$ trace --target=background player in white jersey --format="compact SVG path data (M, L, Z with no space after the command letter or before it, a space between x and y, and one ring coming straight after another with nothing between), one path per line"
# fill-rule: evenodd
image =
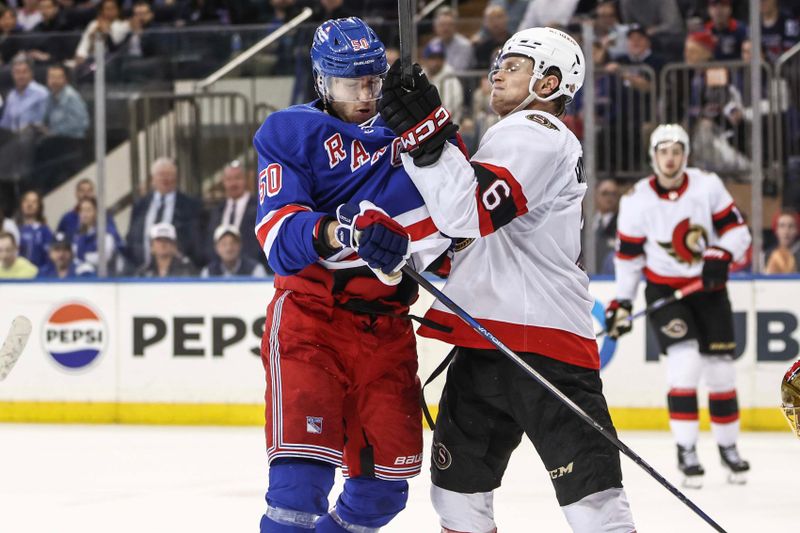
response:
M751 243L750 234L730 195L717 175L686 166L690 148L688 135L678 124L666 124L655 129L650 138L650 156L655 175L640 180L621 201L618 219L618 243L615 261L616 275L616 297L609 305L606 315L610 337L616 338L630 331L632 323L628 320L642 271L647 279L645 294L648 304L702 277L704 289L649 315L662 351L667 357L668 403L671 429L678 445L678 464L689 486L700 486L704 470L699 461L695 447L699 431L697 389L702 376L708 389L712 431L718 444L723 465L730 471L732 481L743 481L743 473L749 469L748 463L739 456L736 445L739 429L739 416L733 358L735 347L732 311L726 286L730 262L742 257Z
M457 247L445 292L601 424L613 431L599 376L599 361L590 312L592 305L586 274L577 264L580 255L581 203L586 190L579 142L558 118L584 81L584 59L579 45L565 33L547 27L520 31L507 41L489 77L493 85L490 104L502 120L487 131L471 161L444 139L452 127L436 90L416 65L413 91L401 87L398 63L389 71L379 107L382 117L411 150L402 156L404 167L420 192L440 232L462 240ZM559 503L573 531L629 533L636 529L622 485L618 450L451 313L437 303L426 316L453 328L449 334L423 327L417 332L455 344L455 357L449 369L437 419L433 445L432 500L445 532L489 533L496 530L493 514L493 490L499 487L510 456L524 434L534 443L553 483Z

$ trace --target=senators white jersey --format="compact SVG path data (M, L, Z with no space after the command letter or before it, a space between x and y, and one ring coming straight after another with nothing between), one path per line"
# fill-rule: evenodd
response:
M674 190L666 190L659 186L655 175L642 179L621 200L618 218L618 236L615 263L617 291L617 299L633 299L643 270L648 281L679 288L699 277L702 273L703 253L707 247L713 246L728 250L736 261L743 256L751 242L750 234L732 198L717 175L694 168L687 168L682 186Z
M402 154L404 167L424 199L435 225L446 236L466 239L457 245L451 272L443 292L514 350L536 353L583 367L599 368L599 361L591 314L593 300L588 291L588 277L577 264L581 252L582 201L587 187L583 170L581 144L562 122L548 113L524 110L506 117L487 131L470 162L455 146L446 144L439 162L427 167L416 167L408 154ZM430 319L454 328L449 334L421 326L418 333L459 346L490 349L494 347L437 301L426 316Z

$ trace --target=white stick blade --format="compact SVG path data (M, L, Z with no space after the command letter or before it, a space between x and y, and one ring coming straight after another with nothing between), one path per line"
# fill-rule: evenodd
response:
M12 322L11 327L5 341L0 349L0 381L5 379L19 358L24 349L32 330L32 326L30 320L23 316L17 316Z

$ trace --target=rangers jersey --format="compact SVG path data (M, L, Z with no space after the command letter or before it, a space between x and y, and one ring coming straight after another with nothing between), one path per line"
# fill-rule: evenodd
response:
M404 166L425 200L436 226L447 236L467 239L457 244L451 272L443 291L514 350L536 353L583 367L599 368L599 361L590 312L594 301L588 291L588 277L577 263L581 254L582 202L586 189L579 142L560 120L545 112L523 110L506 117L487 131L471 161L467 161L455 147L446 145L439 162L428 167L418 168L407 154L402 156ZM492 349L492 345L437 302L425 316L454 328L450 334L422 326L417 333L460 346Z
M346 123L324 112L318 100L312 103L294 106L270 115L256 133L254 143L258 156L258 213L255 232L271 267L280 277L296 274L308 266L317 263L330 270L361 267L366 263L347 247L329 258L321 258L313 245L320 223L326 215L333 215L340 204L368 200L379 206L406 228L414 241L430 239L430 247L413 254L409 264L421 271L448 248L450 241L439 234L421 197L403 169L400 159L402 144L378 116L361 125Z
M679 288L700 277L702 271L703 251L710 246L726 249L736 261L746 253L751 241L750 234L741 215L719 177L696 168L687 168L682 186L674 190L665 190L659 185L655 176L642 179L621 200L618 218L618 238L615 262L617 300L633 300L643 270L647 281Z

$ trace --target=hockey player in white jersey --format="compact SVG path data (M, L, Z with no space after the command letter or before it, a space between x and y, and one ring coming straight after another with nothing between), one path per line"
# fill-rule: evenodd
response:
M490 104L502 120L487 131L471 161L446 140L453 127L435 89L415 64L413 91L401 86L399 63L390 68L379 107L382 116L410 150L402 156L404 167L423 197L439 231L459 240L444 292L605 427L613 430L599 375L599 361L590 312L592 305L586 273L577 265L580 256L581 204L587 187L582 167L580 143L558 118L584 81L584 57L578 44L565 33L551 28L534 28L518 32L506 42L489 77L493 85ZM555 489L556 497L573 531L584 533L631 533L635 528L622 483L618 450L438 302L425 316L452 328L450 334L422 326L418 333L456 345L441 401L434 434L431 496L444 532L490 533L497 530L493 516L493 490L499 487L510 456L524 434L534 443ZM535 513L531 512L531 529L535 529Z
M695 449L699 431L697 389L702 377L708 389L711 427L719 448L722 464L729 470L731 482L742 482L750 464L740 458L736 445L739 429L739 415L733 358L735 347L732 312L726 285L730 263L744 255L751 242L750 234L732 198L717 175L686 166L690 147L688 134L677 123L656 127L650 138L650 158L655 175L640 180L621 201L618 219L618 242L615 260L616 278L616 297L610 304L606 313L609 335L615 339L631 330L631 322L627 320L641 275L648 279L645 294L648 304L701 277L704 289L649 315L661 349L667 356L668 405L672 432L677 442L679 468L686 476L686 486L701 486L704 472Z

